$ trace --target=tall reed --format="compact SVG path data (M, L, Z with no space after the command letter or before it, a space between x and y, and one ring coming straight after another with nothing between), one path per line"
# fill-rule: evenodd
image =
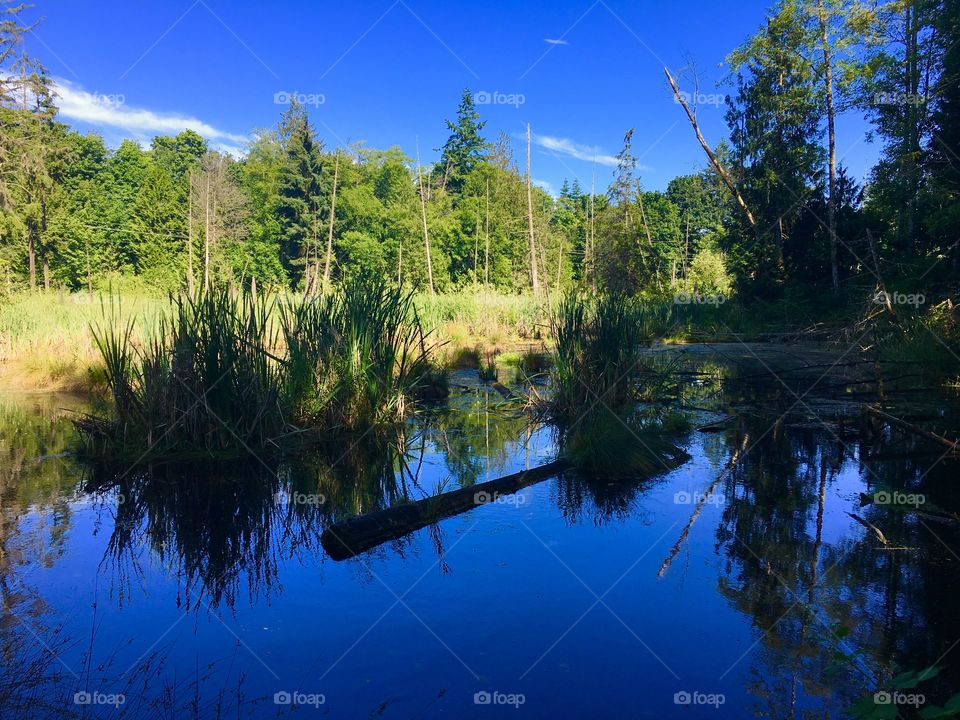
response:
M550 404L551 413L557 419L574 415L600 403L616 409L626 406L637 397L636 384L640 368L640 351L652 341L661 322L659 315L652 317L640 301L622 294L613 293L590 299L584 299L572 294L565 297L556 308L551 323L556 346L556 360L553 378L555 392Z
M354 278L346 280L331 294L305 302L289 302L282 306L281 313L286 349L286 400L296 424L319 427L334 431L354 431L374 425L399 421L405 416L415 400L432 391L437 379L430 363L430 347L411 295L381 280Z
M665 328L670 313L661 306L651 306L621 294L606 294L589 300L569 294L557 307L552 318L552 329L556 343L553 394L544 405L545 413L555 425L563 455L589 477L618 478L647 477L665 469L675 467L686 459L686 454L671 442L676 433L659 422L652 422L637 410L645 389L658 381L658 375L643 363L643 351Z
M107 383L113 398L114 418L110 421L88 417L78 423L94 450L172 454L201 450L213 454L248 447L262 447L284 429L285 421L280 401L282 380L279 364L266 349L275 345L275 331L270 328L271 304L233 297L227 290L218 290L195 297L174 297L169 314L162 318L156 331L143 344L134 343L132 322L118 329L108 321L92 328L93 338L105 365Z

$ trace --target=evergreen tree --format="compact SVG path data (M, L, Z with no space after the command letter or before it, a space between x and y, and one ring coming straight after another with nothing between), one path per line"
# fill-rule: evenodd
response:
M167 172L152 161L148 166L143 182L136 196L130 225L134 238L132 246L135 255L136 269L153 284L172 290L179 289L183 277L184 221L184 210L180 204L171 179Z
M293 287L303 285L305 290L316 273L320 248L321 210L324 200L321 153L322 149L303 107L294 101L282 118L280 132L282 148L278 179L276 210L279 222L280 258Z
M932 119L933 125L930 141L931 211L929 218L929 231L932 237L934 249L950 255L951 271L956 271L960 250L957 246L960 235L960 1L946 0L937 20L937 50L940 61L941 73L934 90L935 108Z
M480 116L475 107L473 96L469 89L465 89L458 107L455 121L446 120L446 124L451 133L441 151L441 158L438 169L442 174L442 186L454 192L460 192L466 177L484 157L488 147L480 133L487 123L480 120Z
M730 56L729 62L736 75L737 94L729 105L727 121L731 129L732 150L741 190L749 206L758 209L756 234L742 226L730 250L741 280L751 280L757 292L769 292L786 278L785 245L789 240L792 226L810 196L822 167L822 150L820 143L822 109L808 55L814 41L797 0L781 0L763 28Z

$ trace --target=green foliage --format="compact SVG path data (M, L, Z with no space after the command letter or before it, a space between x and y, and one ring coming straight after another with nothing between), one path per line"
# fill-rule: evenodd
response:
M572 422L580 414L591 408L604 407L617 411L629 406L636 400L641 349L650 343L653 337L646 312L640 302L622 293L608 293L588 301L569 294L558 306L552 318L552 330L556 345L556 358L554 376L554 395L550 402L549 412L557 420Z
M112 419L88 417L77 422L86 440L89 451L96 454L173 455L202 451L211 455L262 448L281 432L286 422L279 402L282 380L278 365L264 348L275 346L275 334L268 319L272 310L267 302L233 298L225 289L194 298L182 297L174 299L170 314L163 317L155 334L143 344L134 342L133 321L117 325L110 316L92 332L106 369L106 378L114 402Z
M451 133L441 151L441 159L437 169L441 176L441 185L453 191L461 190L466 177L483 158L486 145L481 133L485 125L475 107L473 95L469 89L463 90L455 121L446 120L446 124Z
M960 182L951 148L959 144L960 24L955 4L935 0L925 3L778 0L756 32L729 55L728 140L717 143L715 152L757 220L753 228L713 169L672 179L664 192L643 189L633 146L650 141L627 131L612 182L597 193L565 181L557 199L536 188L532 199L539 277L553 299L572 289L604 290L661 299L682 290L717 291L732 283L745 302L817 301L831 284L834 245L843 299L857 299L863 283L894 285L915 276L927 296L953 296L960 224ZM256 132L245 157L235 162L215 152L193 130L154 138L146 150L129 140L110 150L98 136L83 136L57 121L51 82L43 66L24 49L25 24L8 19L0 36L0 291L8 295L26 287L101 289L118 278L176 292L209 275L211 284L318 292L330 234L332 279L373 272L415 292L427 289L427 255L416 174L411 159L398 147L381 150L355 145L326 153L304 108L294 103L273 129ZM438 161L423 174L423 192L434 289L502 295L527 291L530 273L525 177L512 156L512 138L502 133L492 145L484 138L485 123L470 91L464 90ZM826 71L830 69L837 126L848 112L865 113L883 154L863 188L839 165L834 188L828 187ZM835 210L836 243L825 222ZM335 213L333 166L339 167ZM15 18L25 9L16 5L5 12Z
M755 234L755 242L727 243L725 247L740 278L748 275L759 294L771 292L785 281L785 246L823 160L823 151L819 143L822 108L808 55L814 40L806 22L805 10L797 0L781 0L762 29L730 55L729 61L736 76L737 92L728 109L727 122L731 129L732 154L738 171L740 190L756 215L757 227L740 233L739 239Z
M277 181L277 197L275 209L279 225L280 258L294 288L308 282L310 255L316 258L319 251L321 208L325 202L322 172L321 147L304 109L294 101L281 120L280 133L284 140Z
M907 701L913 698L915 702L905 702L906 706L923 704L923 708L919 710L918 716L924 720L944 719L960 717L960 692L951 696L943 706L925 703L925 694L915 692L920 685L936 677L941 671L942 667L935 666L916 671L905 671L891 678L882 690L863 697L848 709L848 715L859 720L892 720L901 716L897 700L903 695Z
M708 248L703 248L691 260L686 276L681 284L683 291L689 295L695 294L712 296L716 298L723 297L725 302L732 294L733 278L728 270L725 255L721 252Z
M417 399L433 392L436 379L432 373L427 337L414 307L412 295L380 281L358 277L346 280L334 293L306 302L292 302L284 305L282 323L287 351L285 400L297 424L322 428L331 431L357 431L371 426L398 422L414 407Z
M134 238L131 247L137 262L137 270L150 281L174 291L179 285L180 276L177 270L184 266L180 259L185 242L185 227L171 178L156 164L151 163L134 201L132 218L130 223Z

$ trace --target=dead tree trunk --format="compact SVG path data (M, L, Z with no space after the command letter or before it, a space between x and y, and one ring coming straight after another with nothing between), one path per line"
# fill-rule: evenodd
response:
M596 168L595 169L596 160L594 156L594 164L592 174L591 192L589 209L590 215L590 222L588 242L588 248L585 254L585 264L588 277L591 284L596 288L595 267L595 224L594 219L595 215L594 210L595 186Z
M210 176L208 170L206 176L205 199L205 222L204 255L203 288L206 293L209 289L209 256L211 228L210 213Z
M431 296L435 295L429 239L425 200L421 166L420 165L419 149L417 146L417 169L421 209L422 224L424 237L429 288Z
M414 502L403 503L366 515L362 515L328 527L321 535L321 544L333 560L340 561L354 556L443 519L454 516L496 500L501 496L514 493L525 487L557 475L570 467L570 463L562 459L480 484L455 490Z
M325 295L328 291L330 278L335 214L335 210L337 193L339 162L339 151L338 149L335 160L335 170L331 200L331 204L329 221L326 253L323 283L323 291Z
M527 143L526 156L527 164L526 183L527 187L528 223L530 254L530 263L531 283L532 291L535 296L539 295L540 291L540 286L537 267L538 263L534 230L532 196L531 157L531 132L530 125L528 122L526 135Z
M187 252L187 285L188 293L190 297L194 296L193 244L192 204L193 190L193 174L191 170L188 176L188 210L187 223L188 227Z
M485 216L485 245L484 249L485 277L484 285L486 298L489 294L489 177L486 180L486 193Z
M706 141L701 132L695 115L682 95L676 82L668 69L664 67L664 71L674 93L676 100L683 108L695 132L697 138L709 161L723 182L733 195L738 204L744 213L750 225L755 228L757 223L747 203L737 189L730 174L724 167Z

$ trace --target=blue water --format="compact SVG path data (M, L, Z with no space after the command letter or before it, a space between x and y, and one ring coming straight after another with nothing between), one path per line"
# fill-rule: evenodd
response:
M117 490L94 496L83 491L84 469L68 456L23 463L3 476L4 675L9 681L37 661L38 688L6 695L0 717L34 717L633 718L802 717L839 717L854 700L882 688L895 670L922 668L960 637L958 622L943 599L957 578L956 530L860 507L859 495L877 483L854 442L836 459L836 440L826 431L799 429L760 441L747 460L721 480L666 568L662 568L696 507L682 498L706 491L725 466L739 436L693 432L684 443L691 459L679 468L626 487L601 478L558 477L527 488L505 501L482 506L348 561L334 562L319 547L321 524L263 521L266 533L204 534L203 523L190 523L201 561L243 550L215 580L188 582L174 535L142 534L119 554L109 546L118 510ZM490 478L550 460L557 451L550 428L523 429L513 413L488 412L493 400L466 392L453 406L476 414L478 425L428 430L417 480L424 493ZM6 426L22 428L3 437L10 448L24 432L71 434L50 402L6 401ZM956 468L933 458L913 468L895 460L880 470L904 481L921 476L935 487ZM475 472L451 471L449 443L460 441L479 462ZM881 549L867 528L848 513L869 517L909 551ZM959 675L947 670L927 692L941 700ZM490 426L513 438L488 445ZM187 517L203 510L185 502L179 509ZM91 704L75 703L77 692L91 692ZM284 692L300 699L300 706L284 704ZM820 499L820 469L828 465ZM122 695L123 704L103 704Z

